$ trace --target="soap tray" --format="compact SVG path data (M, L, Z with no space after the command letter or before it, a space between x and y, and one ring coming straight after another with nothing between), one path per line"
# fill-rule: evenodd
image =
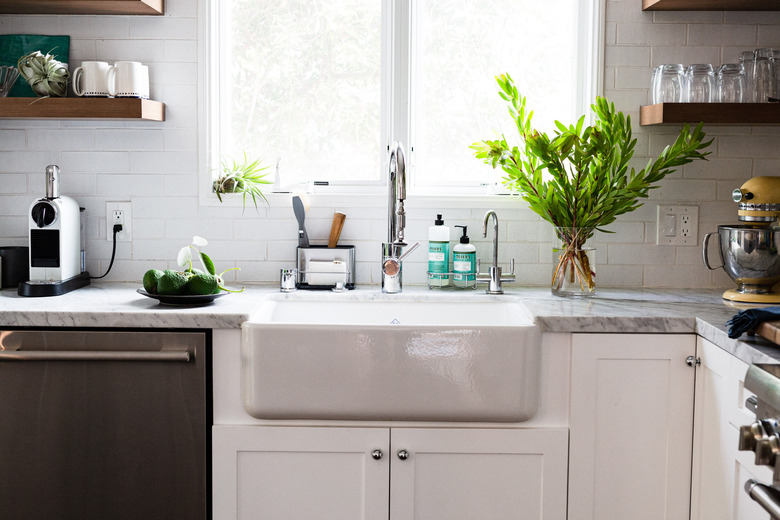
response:
M321 290L328 290L341 287L348 289L355 289L355 245L341 245L331 248L324 245L311 245L306 247L298 246L297 251L297 265L298 275L296 285L296 289Z

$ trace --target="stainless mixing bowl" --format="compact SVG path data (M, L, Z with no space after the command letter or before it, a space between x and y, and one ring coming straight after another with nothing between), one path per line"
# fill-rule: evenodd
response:
M780 226L765 226L750 224L742 225L726 225L718 226L718 232L706 234L703 241L703 257L705 265L711 270L722 267L726 272L738 285L737 292L744 294L772 294L772 286L780 281L780 253L777 248L780 243ZM719 250L722 266L711 266L708 257L708 245L711 235L719 235Z

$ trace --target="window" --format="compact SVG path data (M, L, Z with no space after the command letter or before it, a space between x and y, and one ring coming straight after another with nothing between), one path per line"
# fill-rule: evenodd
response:
M214 164L218 156L241 157L244 151L273 167L278 162L283 184L311 181L327 181L332 185L355 185L364 190L383 185L387 147L397 139L405 145L411 189L423 191L445 187L471 189L486 181L495 182L496 174L473 158L469 145L475 141L515 131L493 76L506 72L512 75L533 110L536 126L550 131L556 118L568 123L586 111L595 93L597 5L601 0L494 0L485 3L474 0L244 0L212 1L211 128L210 143Z

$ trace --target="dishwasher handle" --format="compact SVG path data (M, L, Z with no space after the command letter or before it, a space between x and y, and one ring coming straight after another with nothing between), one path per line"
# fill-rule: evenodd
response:
M189 350L154 351L24 351L6 351L0 352L0 361L128 361L165 362L190 362L192 355Z

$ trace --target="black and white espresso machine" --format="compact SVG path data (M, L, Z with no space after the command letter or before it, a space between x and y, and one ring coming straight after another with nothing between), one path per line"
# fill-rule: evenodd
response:
M22 296L53 296L60 295L89 284L89 274L83 271L80 239L81 225L80 207L76 201L68 197L60 195L60 177L59 166L49 164L46 168L46 196L35 200L28 211L29 242L29 271L30 281L19 283L18 294Z

